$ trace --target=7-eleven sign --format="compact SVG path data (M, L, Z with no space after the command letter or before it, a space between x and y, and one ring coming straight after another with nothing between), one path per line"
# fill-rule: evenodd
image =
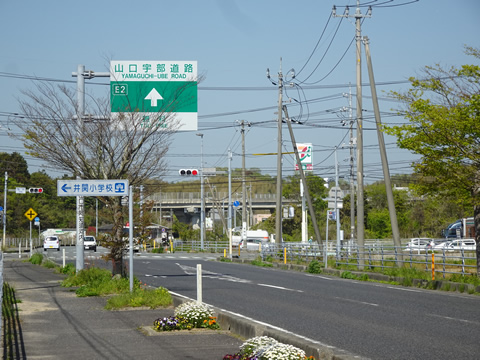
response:
M312 144L297 144L297 149L299 153L300 161L303 170L308 171L313 171L312 155L313 154L312 145ZM299 170L299 164L295 164L295 170Z

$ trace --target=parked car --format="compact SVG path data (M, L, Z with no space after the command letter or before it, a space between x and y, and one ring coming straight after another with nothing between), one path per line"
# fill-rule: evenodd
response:
M407 244L404 251L415 251L418 253L422 251L424 252L431 249L432 245L433 243L434 245L434 240L430 238L412 238Z
M59 236L48 236L44 239L44 243L43 245L44 251L47 251L47 249L57 249L57 251L60 251L60 241L58 237Z
M439 249L439 250L452 251L458 251L462 250L467 251L475 251L476 249L476 244L474 239L456 239L447 242L443 244L442 245Z
M95 253L97 249L97 244L96 240L94 236L85 236L84 239L84 249L87 250L94 250Z

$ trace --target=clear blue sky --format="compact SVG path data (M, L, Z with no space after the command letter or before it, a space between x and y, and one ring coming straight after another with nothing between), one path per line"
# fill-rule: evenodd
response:
M348 99L342 95L349 92L349 82L355 95L355 47L349 45L354 36L354 19L331 18L332 6L337 5L337 14L343 14L345 5L351 5L350 14L354 14L356 1L312 0L289 1L283 0L252 0L114 1L24 1L2 0L0 4L1 21L0 96L0 152L23 152L23 145L7 138L8 116L19 111L16 99L21 96L20 90L32 87L31 81L4 76L8 73L75 81L71 75L80 63L94 71L107 72L109 60L196 60L205 80L199 85L198 132L204 133L204 155L205 167L227 166L226 152L229 146L234 153L232 167L241 167L241 137L236 120L245 120L253 125L246 132L246 167L257 167L272 175L276 175L276 157L251 154L277 152L276 109L279 89L266 78L266 68L274 77L278 73L281 57L283 74L294 68L303 90L288 87L283 99L293 98L288 114L306 123L294 127L297 142L313 144L314 172L323 177L334 176L333 148L348 142L348 127L341 127L341 117L349 115L337 110L348 105ZM478 47L480 2L476 0L425 0L397 7L411 0L395 0L390 3L369 1L373 7L372 17L363 21L362 34L369 37L376 82L383 85L377 87L378 96L385 98L387 91L405 89L408 84L390 84L420 73L422 67L439 63L446 66L458 66L475 61L463 53L463 44ZM200 138L193 131L176 134L168 157L169 169L165 181L179 181L178 168L200 168ZM382 178L374 123L369 87L364 87L365 131L365 173L367 183ZM413 158L409 153L395 148L395 139L386 137L391 174L410 172L408 164ZM386 114L381 120L386 123L403 122L402 118L387 116L398 104L381 98L380 109ZM348 150L339 148L340 175L348 175ZM283 166L283 175L293 175L293 156L285 155ZM42 169L40 161L27 157L30 173ZM108 94L109 86L89 86L87 90ZM286 126L283 133L285 151L292 151ZM366 63L363 57L363 83L369 82ZM325 32L306 67L301 71L321 36ZM309 102L301 107L294 105L295 100ZM361 10L364 15L368 9L362 6ZM109 83L106 78L97 82ZM62 175L48 170L54 176Z

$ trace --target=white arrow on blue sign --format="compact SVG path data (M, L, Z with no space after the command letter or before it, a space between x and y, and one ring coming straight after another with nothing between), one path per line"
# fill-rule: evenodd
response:
M129 184L128 180L85 180L79 179L77 180L57 180L57 196L127 196Z

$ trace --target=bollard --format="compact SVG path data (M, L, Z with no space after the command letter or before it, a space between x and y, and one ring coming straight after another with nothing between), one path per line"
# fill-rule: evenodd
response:
M201 264L197 264L197 301L198 303L202 303L202 268Z
M224 249L224 258L228 257L226 255L226 249Z
M287 250L285 246L284 251L284 264L288 263L287 262Z
M65 250L65 248L62 249L63 259L63 267L67 266L66 265Z
M435 279L435 267L434 254L432 251L432 281L436 280Z
M19 243L19 258L21 258L21 240Z

